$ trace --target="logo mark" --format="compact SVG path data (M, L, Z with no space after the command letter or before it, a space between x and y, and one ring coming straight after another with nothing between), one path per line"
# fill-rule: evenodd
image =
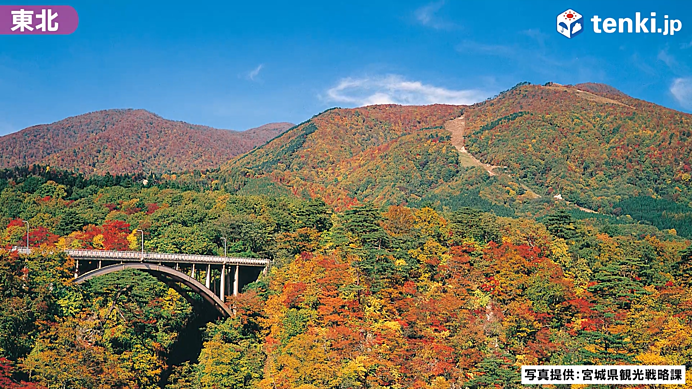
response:
M557 32L568 38L571 38L583 32L583 19L582 15L571 9L569 9L557 15Z

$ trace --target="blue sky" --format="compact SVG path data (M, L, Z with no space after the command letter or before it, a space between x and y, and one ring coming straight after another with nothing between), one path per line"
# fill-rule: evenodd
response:
M300 122L332 106L348 107L385 102L424 104L435 102L472 103L490 97L522 81L542 84L549 81L565 84L585 82L605 82L632 96L678 110L692 113L692 3L685 1L610 2L604 1L535 2L497 1L281 1L224 2L122 1L60 1L54 4L73 5L80 17L79 29L70 36L0 36L0 136L31 125L52 122L70 116L108 108L145 108L165 118L229 129L242 130L275 121ZM682 30L673 36L657 34L594 34L590 17L634 18L635 12L657 12L659 27L665 14L682 21ZM556 16L571 7L586 18L583 33L569 40L556 32ZM43 0L39 2L11 1L0 4L52 4Z

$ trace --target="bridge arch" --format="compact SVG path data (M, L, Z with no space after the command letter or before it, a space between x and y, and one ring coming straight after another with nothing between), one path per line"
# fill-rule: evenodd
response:
M73 283L81 284L93 278L112 273L129 269L134 269L143 271L153 275L160 279L161 276L184 284L189 287L196 293L197 293L214 307L222 316L227 317L232 316L232 312L217 295L195 279L181 272L166 266L150 263L124 263L120 264L115 264L90 271L76 278Z

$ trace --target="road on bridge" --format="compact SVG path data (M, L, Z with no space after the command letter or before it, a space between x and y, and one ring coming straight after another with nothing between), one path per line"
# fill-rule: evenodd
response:
M173 287L182 294L186 292L174 285L181 283L187 286L213 305L224 315L229 315L230 311L225 304L225 297L231 294L238 295L242 285L254 281L261 272L265 272L271 261L267 259L255 258L197 255L170 253L159 253L136 251L118 251L69 249L63 251L69 256L75 260L75 282L81 283L95 277L118 271L129 269L136 269L145 271L155 276ZM31 254L32 249L14 247L13 250L21 254ZM232 281L227 267L232 267L234 272ZM245 269L242 279L240 273L241 267ZM197 277L204 277L204 285ZM80 262L81 270L87 270L80 274Z

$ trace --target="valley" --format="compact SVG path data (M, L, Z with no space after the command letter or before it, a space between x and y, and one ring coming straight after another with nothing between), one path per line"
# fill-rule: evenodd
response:
M145 111L108 111L83 115L0 139L0 145L21 144L35 152L20 158L2 156L9 167L0 172L0 294L0 384L12 389L61 387L154 389L275 388L445 388L515 387L521 364L671 364L692 362L692 314L692 211L688 156L692 150L691 116L626 96L606 85L521 85L475 105L404 106L391 104L329 109L295 126L283 122L240 134L165 120ZM231 258L262 262L267 271L239 272L237 293L230 285ZM129 265L111 264L100 269L97 254L116 262L126 251ZM74 282L78 262L81 270L99 269ZM190 263L158 263L157 258L183 258ZM192 260L216 260L214 269Z

